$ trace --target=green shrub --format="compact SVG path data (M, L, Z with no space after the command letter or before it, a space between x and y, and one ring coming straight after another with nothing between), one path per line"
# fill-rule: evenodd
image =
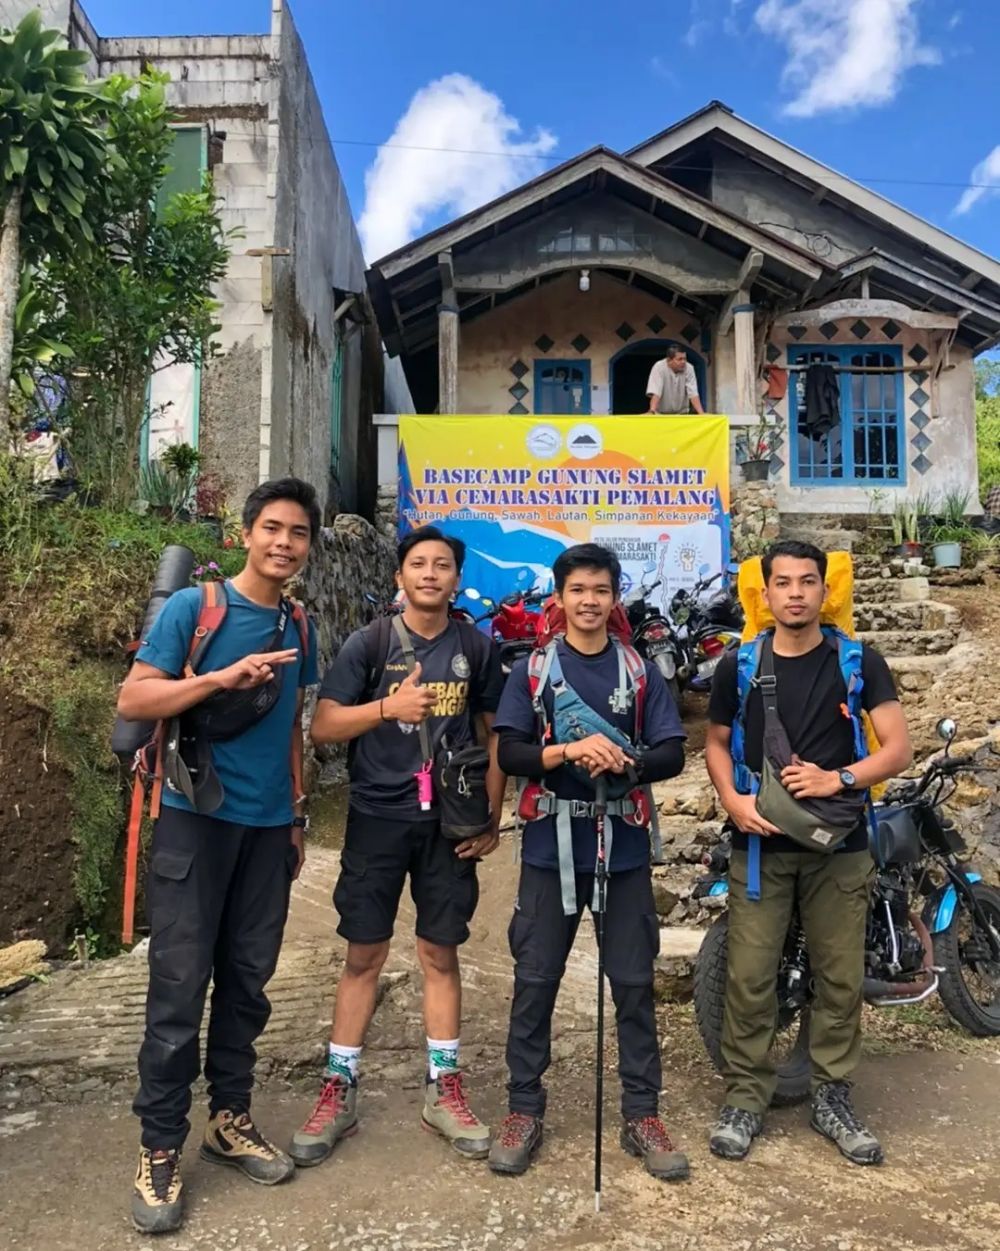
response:
M993 486L1000 485L1000 396L993 395L977 400L976 411L977 415L976 426L980 491L983 498Z

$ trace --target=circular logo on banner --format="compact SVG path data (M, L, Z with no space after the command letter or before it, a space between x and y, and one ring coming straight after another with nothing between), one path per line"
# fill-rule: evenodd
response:
M562 440L559 431L550 425L541 425L533 427L526 437L526 447L530 454L539 459L549 459L558 453L561 447Z
M451 660L451 667L454 673L458 678L467 679L471 673L471 668L469 662L464 654L459 653Z
M591 459L600 454L603 449L603 440L600 432L595 426L588 424L580 424L571 429L567 437L567 448L571 455L578 459Z

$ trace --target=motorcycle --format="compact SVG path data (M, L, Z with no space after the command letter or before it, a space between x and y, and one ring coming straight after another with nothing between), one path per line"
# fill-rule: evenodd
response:
M678 672L682 664L681 648L676 637L664 615L651 601L651 597L661 584L660 579L650 584L643 581L634 587L623 599L623 605L632 633L633 642L638 652L657 667L664 678L676 706L680 709L681 691Z
M531 654L536 647L540 614L532 609L539 608L547 598L543 593L534 591L527 594L519 592L506 596L497 604L473 588L469 588L464 591L465 598L482 604L486 610L480 617L470 618L478 624L489 619L492 636L499 646L501 663L505 677L509 675L515 663Z
M956 785L953 779L965 762L948 754L958 728L952 719L943 719L936 730L946 745L944 753L930 761L921 777L894 784L874 811L871 849L877 868L867 920L864 998L877 1009L920 1003L937 993L951 1017L970 1034L981 1037L1000 1037L1000 891L985 884L964 860L967 846L941 807ZM777 982L778 1014L772 1053L778 1078L774 1104L781 1106L807 1099L810 1086L809 1028L814 989L806 940L798 915L793 915L779 966ZM727 959L728 917L724 912L708 930L694 965L694 1003L699 1033L716 1069L722 1071L721 1043ZM704 859L709 872L695 889L695 897L726 896L730 847L724 841Z
M707 691L722 655L728 648L739 645L744 618L739 602L727 585L711 595L705 595L725 575L721 571L710 577L701 579L692 587L679 589L671 599L667 614L676 642L678 654L678 683L681 690Z

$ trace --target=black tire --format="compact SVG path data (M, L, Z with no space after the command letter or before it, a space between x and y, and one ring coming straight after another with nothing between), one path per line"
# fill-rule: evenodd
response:
M721 1074L723 1067L721 1045L726 978L727 974L728 914L722 914L708 930L697 957L694 968L693 997L697 1027L713 1065ZM800 1103L810 1097L811 1065L808 1045L810 1012L808 1008L796 1013L783 1025L779 1022L779 1036L794 1040L776 1067L778 1080L771 1106L788 1106Z
M965 948L970 939L977 939L981 948L986 939L976 933L975 919L960 895L949 927L933 937L935 964L944 970L939 976L939 991L941 999L952 1018L973 1036L980 1037L1000 1036L1000 963L970 960ZM981 883L973 883L972 890L989 923L1000 934L1000 891ZM982 1003L984 985L992 985L992 1004ZM970 986L970 976L976 980Z
M662 654L654 657L654 663L664 677L670 695L673 700L679 714L682 710L682 693L675 671L669 675L664 670L673 667L667 663L666 658Z

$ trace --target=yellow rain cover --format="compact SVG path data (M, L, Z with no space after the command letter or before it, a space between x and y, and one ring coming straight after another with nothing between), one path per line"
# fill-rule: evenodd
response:
M821 609L821 622L838 628L850 637L855 637L853 594L854 576L850 552L835 551L827 554L827 594ZM763 576L760 556L741 562L738 577L738 595L746 617L742 638L743 643L752 640L762 631L774 627L774 619L763 598ZM867 712L862 711L862 718L870 755L879 749L879 743ZM872 797L878 799L886 788L883 784L872 788Z

